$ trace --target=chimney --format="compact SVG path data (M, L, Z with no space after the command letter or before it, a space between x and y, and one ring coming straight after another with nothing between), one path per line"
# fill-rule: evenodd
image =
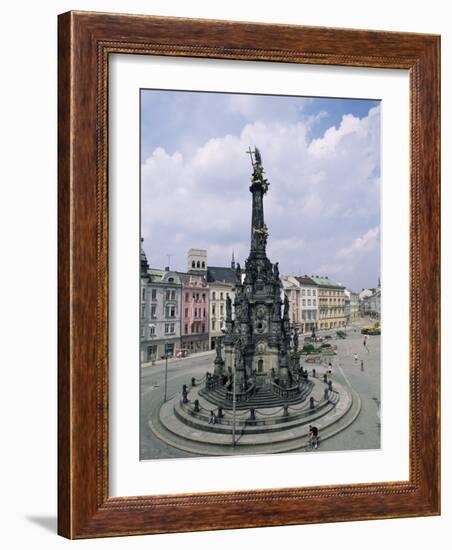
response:
M169 266L166 266L165 269L166 272L169 272L170 270Z

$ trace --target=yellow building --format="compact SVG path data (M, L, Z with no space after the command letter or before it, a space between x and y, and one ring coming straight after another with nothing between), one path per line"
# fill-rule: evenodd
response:
M315 282L318 292L318 304L319 312L318 329L336 329L346 327L345 300L345 287L335 282L327 277L323 277L311 276L310 279Z

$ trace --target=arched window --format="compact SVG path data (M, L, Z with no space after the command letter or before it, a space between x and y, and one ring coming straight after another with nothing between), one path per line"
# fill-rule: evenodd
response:
M205 263L203 260L202 264L202 268L205 268Z
M198 260L197 264L197 268L200 268L200 263Z
M195 262L193 259L192 264L192 268L195 268Z

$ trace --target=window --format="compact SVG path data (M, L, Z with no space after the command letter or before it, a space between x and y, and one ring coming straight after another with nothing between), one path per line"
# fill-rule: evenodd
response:
M304 295L305 297L306 292L305 288L304 290L303 288L301 292L303 297Z
M200 263L201 262L197 261L197 268L200 268Z
M220 300L223 300L223 292L221 292L220 295Z
M197 317L197 310L198 312L197 308L194 308L194 317Z
M151 306L151 318L155 319L156 317L156 306L155 304Z
M145 316L145 304L141 304L141 317L144 318Z
M205 332L205 324L202 324L202 332Z
M166 293L166 300L175 300L175 290L167 290Z
M149 333L151 336L155 335L155 325L151 324L149 326Z
M203 292L202 297L203 302L207 301L206 300L206 294L204 293Z
M306 306L306 299L302 299L302 306Z
M220 306L220 315L224 315L224 307L222 303Z
M216 329L216 321L212 320L212 330L215 331Z
M315 296L316 295L316 291L314 288L312 291L312 295Z
M313 306L316 306L316 299L313 299L312 302L313 302Z
M185 308L185 317L188 317L188 308Z
M174 334L175 330L174 329L175 326L174 323L166 323L165 326L165 334Z
M184 329L185 334L188 334L188 324L185 324Z
M174 305L172 305L166 307L166 317L169 318L174 318L176 315L176 309Z
M169 277L168 280L168 282L173 283L174 282L174 278L173 277Z
M193 259L192 264L192 268L195 268L195 262Z
M212 300L216 300L216 293L214 290L212 293Z
M188 302L189 300L189 293L186 292L185 295L185 301Z
M203 270L205 267L205 263L203 260L202 265Z
M142 300L144 301L146 298L146 290L144 286L142 289Z
M203 308L203 316L205 319L206 315L206 310L207 309Z
M308 299L307 301L307 305L310 306L311 306L311 299Z
M309 288L307 291L307 295L310 296L311 295L311 291Z
M151 292L151 298L152 300L156 300L157 298L157 293L156 289L152 289Z
M144 325L141 325L141 338L144 338L145 336L145 329Z

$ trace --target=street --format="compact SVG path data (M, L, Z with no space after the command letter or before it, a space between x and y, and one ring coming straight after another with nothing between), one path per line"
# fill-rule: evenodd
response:
M331 341L338 346L338 354L331 358L333 368L332 379L352 386L361 398L361 411L355 422L342 432L322 443L318 451L335 451L361 449L375 449L380 447L380 336L368 336L366 348L363 344L364 337L361 333L361 327L369 323L368 319L360 319L355 325L347 329L347 339ZM141 367L141 390L140 427L141 439L140 443L141 459L161 459L193 456L193 455L166 445L153 435L148 425L149 419L153 411L161 405L164 399L165 361L158 361L155 365ZM215 351L191 355L186 358L168 360L168 380L167 394L168 398L181 391L183 383L189 385L192 377L199 379L208 371L212 372ZM314 366L319 374L324 372L321 366L309 365L309 370ZM361 371L361 359L364 363L364 370ZM355 352L359 356L356 362L354 358Z

